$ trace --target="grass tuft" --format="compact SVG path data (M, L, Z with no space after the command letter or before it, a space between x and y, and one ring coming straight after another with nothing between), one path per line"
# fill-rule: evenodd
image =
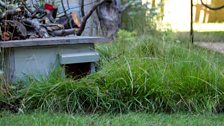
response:
M30 81L26 88L19 90L17 94L22 101L23 110L28 111L38 109L46 111L77 113L88 113L121 112L127 112L132 111L139 112L141 111L148 112L209 112L218 111L220 107L216 106L224 106L223 91L224 93L223 60L223 56L206 50L191 46L176 40L171 33L167 32L161 33L155 33L152 35L145 35L139 36L135 33L121 30L117 40L113 43L102 45L98 45L97 48L101 55L101 60L98 65L99 67L97 72L79 80L63 79L58 72L53 73L48 80L36 81Z

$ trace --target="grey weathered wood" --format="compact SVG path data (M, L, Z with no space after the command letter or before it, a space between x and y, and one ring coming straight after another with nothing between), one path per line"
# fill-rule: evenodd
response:
M94 51L95 52L91 51L93 52L88 51L90 52L77 53L61 54L59 54L60 63L63 64L69 64L80 63L95 62L99 60L99 55L98 53Z
M5 82L9 82L13 79L15 70L15 52L14 48L9 48L7 49L3 49L1 53L3 53L1 59L2 63L1 66L1 70L3 70L5 78L4 77L5 81L4 79Z
M26 77L32 77L38 79L43 78L47 78L50 74L54 68L66 64L86 63L87 62L91 63L91 72L94 72L94 67L95 62L99 60L99 56L94 47L94 43L101 42L109 42L109 40L103 37L85 37L81 36L79 37L62 37L56 38L36 39L28 40L6 41L0 41L0 47L2 50L1 52L2 56L0 60L4 63L0 66L0 68L4 73L5 80L8 84L8 82L14 82L20 80L26 79ZM60 61L61 57L63 59Z
M107 2L106 2L99 6L97 10L97 13L99 20L103 35L110 38L114 38L116 33L121 25L121 13L127 9L129 5L129 3L125 4L124 7L121 3L121 0L112 0ZM99 1L101 0L96 0Z
M67 37L56 37L50 38L32 39L22 40L4 41L0 41L0 47L4 48L11 47L21 47L38 46L42 46L59 45L68 45L77 44L92 43L96 43L105 42L109 41L109 39L102 37L96 37L78 36L71 36Z

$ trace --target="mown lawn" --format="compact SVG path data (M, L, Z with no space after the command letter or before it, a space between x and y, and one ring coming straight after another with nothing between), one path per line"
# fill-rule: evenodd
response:
M213 23L197 24L198 23L194 24L194 41L197 42L223 42L224 40L224 23ZM189 40L189 31L190 31L189 27L185 27L187 28L179 28L177 32L176 30L176 35L178 39L182 40L185 39Z
M194 34L194 42L223 42L224 40L224 31L195 31ZM188 39L189 41L189 32L177 32L176 34L177 38L181 40L184 39Z
M17 114L1 113L0 121L0 125L3 126L223 126L224 124L224 115L208 115L180 114L155 114L135 113L112 115L107 114L105 115L76 115L58 114L54 113L54 114L45 113L21 114Z

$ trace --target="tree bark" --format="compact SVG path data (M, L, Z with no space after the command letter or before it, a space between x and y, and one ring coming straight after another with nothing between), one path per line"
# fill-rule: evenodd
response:
M97 10L97 13L100 23L103 35L110 38L114 38L114 37L116 33L119 29L121 24L121 13L126 10L126 9L129 5L127 4L124 6L121 5L121 0L112 0L107 2L106 2L99 6Z

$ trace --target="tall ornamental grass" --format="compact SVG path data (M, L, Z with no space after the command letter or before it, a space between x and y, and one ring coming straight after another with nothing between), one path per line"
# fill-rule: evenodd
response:
M223 94L224 90L223 61L224 57L219 54L192 46L175 39L172 34L168 32L160 33L155 32L153 35L146 35L138 36L134 33L121 30L117 40L111 44L98 45L97 48L101 55L101 60L98 64L98 72L79 80L67 79L62 78L60 72L56 71L46 80L41 81L31 80L26 87L18 91L19 98L21 99L21 109L28 110L40 109L46 111L89 113L90 112L127 112L131 111L160 112L217 112L224 104Z

